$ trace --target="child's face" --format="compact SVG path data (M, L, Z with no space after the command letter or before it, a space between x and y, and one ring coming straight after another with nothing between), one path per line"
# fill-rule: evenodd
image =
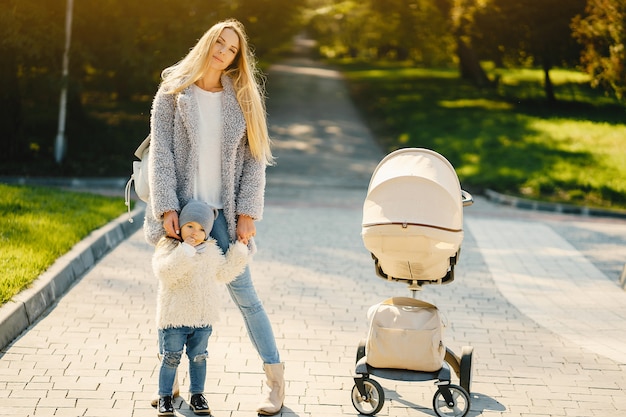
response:
M192 221L185 224L181 227L181 236L183 241L193 246L196 246L204 242L207 236L205 231L203 227L197 222Z

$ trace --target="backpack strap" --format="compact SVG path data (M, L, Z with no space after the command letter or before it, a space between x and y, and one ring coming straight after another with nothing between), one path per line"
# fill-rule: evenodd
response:
M131 224L134 221L131 215L131 191L133 182L136 182L135 174L133 173L127 182L124 190L125 204L127 206L127 210L129 218L128 220ZM143 160L148 149L150 144L151 135L149 133L146 138L142 142L133 154L141 161Z
M150 143L151 136L149 133L147 136L139 146L134 153L134 154L137 158L141 160L143 159L144 151L149 147Z
M131 200L130 202L131 187L134 180L134 175L131 175L130 179L127 181L124 192L125 200L125 205L127 206L128 218L128 222L133 224L134 220L131 215Z

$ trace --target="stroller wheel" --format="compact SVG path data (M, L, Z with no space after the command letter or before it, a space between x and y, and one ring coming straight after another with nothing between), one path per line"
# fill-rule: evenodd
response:
M469 395L462 387L450 384L452 385L440 386L433 398L433 408L438 417L463 417L467 415L470 409L470 399ZM445 397L450 396L451 402L448 402Z
M356 384L355 385L352 390L352 402L354 407L360 414L367 415L373 415L377 413L382 409L384 402L384 391L380 384L376 381L368 378L363 378L362 381L365 388L365 396L361 395Z

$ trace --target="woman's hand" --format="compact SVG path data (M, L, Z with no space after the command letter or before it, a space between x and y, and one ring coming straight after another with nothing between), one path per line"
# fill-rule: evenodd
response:
M256 234L256 227L254 221L254 219L249 216L245 215L239 215L237 223L237 239L244 244L247 245L250 238L254 237Z
M165 230L168 237L174 238L181 241L178 213L174 210L165 213L164 215L163 226Z

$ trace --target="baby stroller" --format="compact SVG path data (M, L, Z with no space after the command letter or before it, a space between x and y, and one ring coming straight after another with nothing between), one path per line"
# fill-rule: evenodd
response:
M463 207L473 204L472 196L461 189L458 178L452 165L441 155L431 150L419 148L407 148L392 152L379 163L372 175L363 209L362 236L364 244L372 255L377 275L387 280L406 283L414 298L402 297L392 298L370 308L370 331L367 339L360 342L357 351L352 402L359 414L374 415L382 409L385 400L383 388L371 376L400 381L424 381L435 380L437 390L433 398L433 409L438 416L466 416L470 408L471 367L473 347L464 346L460 357L444 346L441 337L443 326L436 307L415 298L416 292L429 284L440 285L452 282L463 236ZM451 383L451 368L460 380L459 386Z

